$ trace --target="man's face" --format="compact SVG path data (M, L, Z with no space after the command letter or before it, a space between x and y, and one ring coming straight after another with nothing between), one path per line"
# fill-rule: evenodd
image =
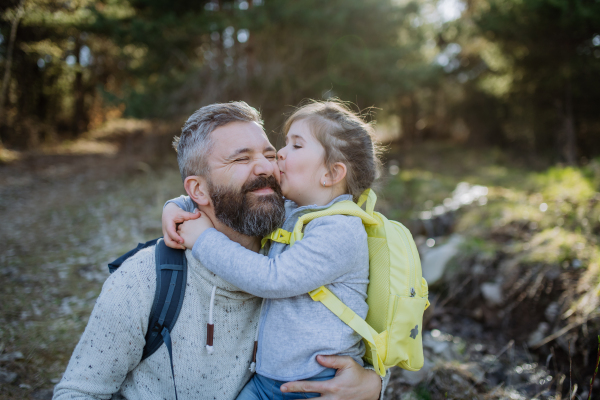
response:
M263 130L258 124L249 122L235 122L216 129L212 132L213 146L208 162L210 170L207 182L210 195L217 219L227 226L240 233L250 236L265 236L281 225L285 216L284 202L279 184L279 172L276 161L276 152L269 142Z

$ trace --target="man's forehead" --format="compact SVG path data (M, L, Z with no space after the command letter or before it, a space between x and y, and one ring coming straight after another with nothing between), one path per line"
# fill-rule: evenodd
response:
M254 122L235 122L219 127L212 132L213 151L221 155L225 155L242 150L258 152L262 152L274 149L261 126Z

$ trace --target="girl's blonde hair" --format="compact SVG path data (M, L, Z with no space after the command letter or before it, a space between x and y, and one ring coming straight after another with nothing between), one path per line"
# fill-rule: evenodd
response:
M284 134L287 134L293 122L301 120L305 120L308 124L312 133L325 150L325 166L331 171L333 165L338 162L344 163L347 169L346 180L346 190L356 201L363 191L370 188L377 176L381 163L379 156L381 152L381 148L374 138L374 130L372 124L366 122L345 104L336 100L312 101L308 104L300 107L288 118L284 125Z

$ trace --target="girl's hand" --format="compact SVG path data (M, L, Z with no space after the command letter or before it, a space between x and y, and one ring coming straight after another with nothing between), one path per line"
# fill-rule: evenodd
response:
M183 245L184 241L177 232L177 225L186 221L196 219L200 217L201 213L197 210L193 213L186 212L181 209L174 203L168 203L163 210L162 219L162 230L165 244L169 247L177 249L186 249Z
M213 223L206 215L202 215L201 217L193 220L189 220L179 225L177 231L184 241L183 245L188 249L192 249L196 241L201 234L206 230L214 227Z

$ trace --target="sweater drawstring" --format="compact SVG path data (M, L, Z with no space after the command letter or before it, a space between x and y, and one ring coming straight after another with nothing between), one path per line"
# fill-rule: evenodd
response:
M213 344L214 334L213 313L215 298L216 290L217 286L213 286L211 294L208 323L207 326L207 341L206 348L208 355L213 354L214 350Z
M264 304L265 299L262 300L259 316L259 323L257 326L255 334L255 338L253 352L252 361L249 370L253 373L257 372L256 371L256 358L257 354L258 342L260 323L260 316L262 315L262 311Z

